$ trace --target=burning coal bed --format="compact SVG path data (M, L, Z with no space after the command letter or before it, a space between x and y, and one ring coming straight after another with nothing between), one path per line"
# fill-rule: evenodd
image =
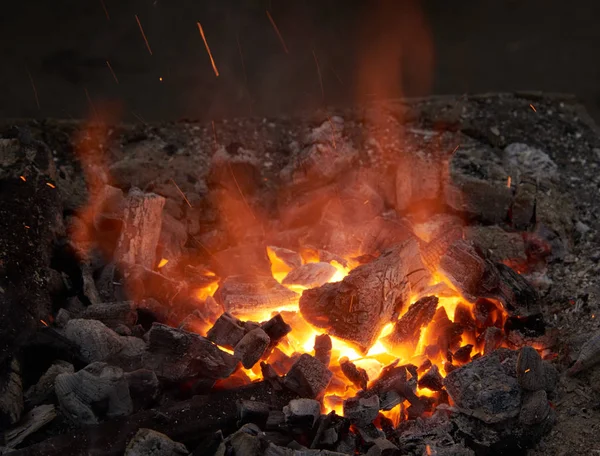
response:
M463 455L520 451L535 444L554 424L554 412L549 402L559 376L552 362L553 334L545 329L538 292L528 278L553 249L540 199L549 193L532 192L529 178L543 163L551 177L536 184L552 187L556 166L544 152L519 144L506 147L502 161L477 144L435 146L448 151L443 157L406 154L391 177L393 208L388 205L385 186L374 164L354 169L359 154L344 133L344 121L336 116L312 130L280 173L280 187L255 189L263 179L256 159L247 150L217 148L208 166L206 200L188 198L191 191L169 179L145 185L115 177L123 163L102 168L86 151L97 145L100 128L90 128L78 143L89 196L76 210L64 212L45 144L16 137L2 139L3 154L14 158L1 179L5 187L14 189L28 213L16 215L36 230L36 243L23 248L22 257L5 263L29 279L12 298L42 299L40 289L51 290L51 311L30 331L14 325L27 336L15 342L18 355L5 356L0 391L0 410L5 427L4 444L18 454L235 455ZM210 207L218 207L219 225L190 227L199 207ZM265 193L278 200L276 214L265 217L257 201L266 201ZM437 209L417 218L412 210L423 200ZM224 234L237 241L220 248L214 239ZM41 272L46 278L41 286L33 277ZM56 216L64 213L65 231Z

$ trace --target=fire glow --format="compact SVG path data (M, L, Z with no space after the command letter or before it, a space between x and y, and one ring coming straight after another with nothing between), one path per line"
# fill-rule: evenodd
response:
M459 344L462 349L470 344L472 348L464 359L451 361L451 354L432 350L437 342L439 330L435 327L437 315L447 316L450 322L454 322L456 309L460 304L463 315L466 308L469 313L468 317L474 321L472 306L457 293L452 296L440 296L435 318L430 323L421 329L418 339L406 344L392 346L384 340L393 331L394 323L390 322L384 326L375 343L364 353L345 340L330 335L332 344L330 369L334 375L323 397L323 407L326 413L333 411L342 416L344 400L356 396L360 389L345 376L340 365L340 360L350 361L356 367L365 371L371 381L377 378L385 367L397 361L398 365L412 364L417 367L421 375L435 365L443 378L452 368L457 367L483 354L483 342L477 338L475 332L465 333L459 336ZM327 332L309 324L302 316L297 302L276 312L271 310L248 313L231 313L242 321L265 322L279 312L293 330L277 344L276 348L262 360L273 366L280 376L285 374L295 356L304 353L314 353L315 338ZM272 274L276 281L298 294L298 299L307 288L299 285L286 285L283 281L292 269L271 248L267 248ZM341 282L358 263L348 258L348 265L344 266L335 260L329 262L335 269L335 273L327 283ZM407 400L391 409L380 413L395 424L407 418L406 408L410 405ZM245 378L251 381L258 381L262 379L260 363L256 363L251 369L241 369L232 375ZM203 300L214 294L218 287L216 282L207 287L197 290L196 297ZM435 398L439 393L426 387L418 386L417 395ZM321 259L310 252L303 252L303 264L316 263ZM431 285L441 282L443 278L438 274L434 274ZM503 311L495 324L504 323L505 315ZM399 316L400 319L411 306L405 306ZM206 335L207 327L199 331L201 335ZM414 303L418 297L412 296L409 302ZM219 347L230 353L227 348Z

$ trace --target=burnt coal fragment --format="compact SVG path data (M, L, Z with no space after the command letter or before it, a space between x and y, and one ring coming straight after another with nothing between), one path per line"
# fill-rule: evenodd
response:
M215 300L228 312L234 313L239 312L266 311L270 310L275 311L295 303L298 295L292 291L278 283L272 276L261 276L239 275L237 276L228 276L220 285L214 295Z
M160 392L160 385L157 376L153 371L146 369L139 369L131 372L125 373L125 377L129 386L129 390L133 404L134 411L149 407L154 404L158 397Z
M141 428L132 438L129 442L125 451L124 456L142 456L150 454L156 454L157 450L163 455L176 456L186 456L189 454L185 446L181 443L175 442L166 435L151 429Z
M385 438L381 438L375 440L372 445L367 452L365 456L396 456L401 453L399 453L399 448L391 442Z
M252 423L258 426L262 429L265 429L268 417L270 412L270 408L268 404L262 402L250 400L241 400L237 402L238 418L238 427L248 423Z
M379 396L373 395L367 398L358 397L350 398L344 401L343 408L344 417L348 418L351 422L359 427L365 427L372 423L379 414L380 406Z
M558 381L558 374L555 367L543 360L537 351L533 347L525 346L519 351L519 355L517 359L516 373L519 384L526 391L534 391L544 390L549 393L554 390Z
M313 288L321 286L328 282L336 273L336 268L329 263L321 262L315 262L313 263L307 263L292 271L284 278L282 283L288 285L298 285L307 288Z
M285 322L282 316L278 313L269 320L263 323L262 323L261 327L266 333L269 337L271 341L271 345L274 346L289 333L292 329L290 325Z
M75 373L60 373L55 380L55 388L59 404L69 419L81 425L98 423L99 418L123 416L130 414L133 410L133 404L131 398L128 384L122 369L102 363L96 362ZM100 404L104 404L105 409L100 413Z
M313 399L302 398L291 400L289 404L283 408L286 424L293 427L308 428L312 428L320 415L320 411L321 407L319 402Z
M89 305L80 316L81 318L93 320L97 320L105 324L109 328L114 329L120 325L124 325L128 327L133 327L136 323L138 318L132 301L126 301L122 302L118 302L97 304Z
M467 363L470 359L473 346L472 344L468 344L466 345L461 347L453 353L453 361L456 361L462 364Z
M315 358L322 362L328 368L331 360L332 342L330 336L326 334L323 334L315 336L314 352L315 350Z
M487 327L483 334L483 354L485 355L490 353L500 347L504 339L504 334L501 328L493 327Z
M520 410L522 392L516 377L516 352L505 349L499 349L452 371L445 377L444 384L448 393L456 405L471 415L489 424L497 423L509 419L517 417Z
M270 342L269 336L260 327L247 332L234 348L234 356L240 360L245 368L249 369L255 365L259 360L262 357Z
M545 420L549 415L551 410L546 391L542 390L536 391L525 394L519 417L519 421L526 426L529 426L538 424Z
M245 331L241 321L230 314L226 312L221 315L216 321L212 327L207 333L207 339L208 339L221 346L232 349L238 344L240 340L244 337Z
M324 328L330 335L342 338L350 342L363 352L367 351L373 344L384 326L398 315L402 306L407 303L411 292L416 292L424 285L429 274L421 262L418 242L412 239L388 250L371 263L362 265L353 270L340 282L326 284L321 287L304 291L299 302L301 313L308 322L320 328Z
M439 300L436 296L428 296L418 300L410 306L408 310L396 323L391 333L383 339L383 343L393 347L404 344L415 344L419 339L422 328L426 327L431 322L437 308Z
M0 424L4 427L8 427L18 422L24 409L23 388L21 373L21 365L15 357L0 368Z
M353 363L346 357L342 357L339 361L340 366L345 377L349 380L358 388L363 390L367 390L367 384L369 379L366 370L358 367Z
M325 365L317 359L307 354L302 354L297 360L284 378L284 386L303 397L310 398L317 398L321 396L329 384L333 375Z
M178 382L198 377L214 380L229 377L238 365L238 360L232 355L221 350L214 344L202 336L155 323L148 333L148 348L142 359L144 367L155 371L157 376L161 379L173 382Z
M419 387L423 388L427 388L433 391L438 391L442 390L443 386L443 378L439 372L437 365L432 365L430 369L419 379L418 383Z
M477 246L471 242L459 240L451 244L441 258L439 266L441 273L469 300L474 302L479 298L493 298L501 302L510 315L525 317L540 314L541 311L538 292L524 278L509 267L501 263L494 263L485 258Z

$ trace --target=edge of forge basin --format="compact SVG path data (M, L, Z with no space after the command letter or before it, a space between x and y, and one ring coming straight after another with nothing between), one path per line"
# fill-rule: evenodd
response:
M300 302L301 311L311 296L341 286L349 293L339 298L328 322L316 307L310 309L313 323L349 340L366 353L382 327L408 305L408 295L423 286L418 274L409 277L415 284L404 284L408 273L429 269L439 259L433 246L416 266L384 266L381 274L394 288L377 306L386 323L369 314L372 293L361 288L369 279L369 269L384 261L387 248L417 242L408 236L405 221L389 214L411 214L411 229L435 239L434 224L427 224L431 210L446 207L443 224L463 221L464 242L482 247L474 255L466 255L463 248L443 264L455 273L453 285L474 297L496 297L488 267L481 267L481 280L469 284L461 272L462 265L484 254L499 276L506 278L507 264L516 271L535 257L546 266L549 281L562 279L563 290L548 286L545 277L528 276L543 298L538 302L527 289L501 289L506 302L526 301L527 306L513 309L516 317L543 316L548 323L555 319L549 304L560 301L560 293L577 289L560 268L575 254L585 263L591 255L597 222L592 216L600 207L595 193L600 182L592 164L600 155L600 131L574 97L532 92L394 100L353 108L335 108L285 117L215 120L214 124L190 122L106 125L62 120L0 120L0 318L7 323L0 328L0 394L9 390L17 399L3 420L15 425L24 414L23 392L48 368L44 356L65 360L80 371L88 362L59 331L42 329L55 318L64 283L59 268L73 247L56 242L66 234L77 243L80 262L76 296L88 311L77 318L119 323L121 314L135 322L135 309L126 304L106 317L102 304L123 300L112 286L96 290L101 277L92 271L97 259L86 255L87 232L78 231L71 221L109 184L116 192L102 196L102 217L92 218L93 229L105 235L93 241L106 246L117 241L110 236L123 221L105 208L122 199L134 187L160 196L153 218L144 210L138 218L151 221L145 231L153 233L136 244L121 236L117 253L124 258L144 258L129 274L136 280L135 298L151 309L153 300L177 303L195 286L215 285L218 278L233 278L243 284L268 283L261 278L272 278L266 245L290 249L311 245L321 258L340 262L359 251L362 264L340 282L313 287ZM235 401L256 397L278 411L297 395L286 390L273 390L269 380L233 390L196 396L89 427L46 427L25 441L14 454L121 454L139 427L150 427L191 448L220 428L226 433L237 429ZM503 444L467 418L458 424L463 432L486 436L477 442L493 452ZM497 414L483 396L463 398L462 410L472 409L492 423ZM233 312L237 289L250 294L255 287L248 286L219 291L211 303ZM198 274L198 267L178 269L176 259L191 254L217 276ZM354 318L362 317L371 330L353 334ZM228 412L226 418L202 416L207 406ZM437 366L425 380L442 389ZM573 363L561 357L554 364L561 373ZM509 416L520 413L521 397L517 395ZM464 370L446 379L468 378L472 371ZM185 284L175 287L177 274L186 275ZM158 271L156 263L162 258L172 259ZM590 224L589 235L574 221ZM32 346L48 348L32 357ZM232 320L242 337L247 328ZM99 323L99 338L110 331ZM119 347L125 336L110 336ZM190 372L195 373L196 360L190 357ZM366 397L356 406L370 408ZM544 394L533 406L545 405ZM188 380L188 370L176 378ZM151 220L162 218L160 229ZM253 342L270 343L268 336ZM494 347L493 330L487 344ZM296 298L283 294L282 302ZM356 315L345 315L348 306ZM291 255L286 261L299 264Z

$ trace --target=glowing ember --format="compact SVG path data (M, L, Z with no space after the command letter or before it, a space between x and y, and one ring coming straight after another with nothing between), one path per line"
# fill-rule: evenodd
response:
M217 77L219 76L219 73L214 60L210 49L200 22L196 22L201 36L203 40L210 59L214 72Z
M159 263L157 267L159 269L165 266L169 261L168 259L162 258Z

